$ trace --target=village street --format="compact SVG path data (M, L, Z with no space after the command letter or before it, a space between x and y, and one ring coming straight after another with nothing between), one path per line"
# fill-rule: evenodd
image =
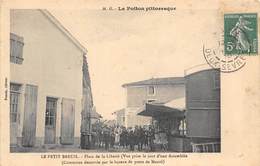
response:
M220 80L220 70L213 68L204 63L191 63L184 66L180 65L179 69L172 69L172 63L168 64L170 70L154 76L154 72L136 77L132 73L139 73L140 69L136 70L137 65L129 66L129 74L121 71L129 64L119 67L118 73L111 74L113 66L120 65L116 59L115 64L112 63L111 54L107 54L106 64L114 64L102 71L99 83L90 71L100 71L93 69L92 56L102 55L106 52L100 52L92 55L87 53L87 49L60 22L53 12L46 10L19 10L13 9L10 13L11 24L10 29L10 71L11 75L10 82L10 152L139 152L220 152L221 129L220 124L220 92L221 87ZM147 52L142 61L147 61L146 57L150 57L155 51L150 52L150 45L146 45L148 49L142 51ZM130 53L137 57L128 56L130 61L141 55L141 51ZM157 48L158 52L165 49L165 40L162 39L162 47ZM155 61L150 66L157 66L158 54L153 57ZM108 79L103 78L106 69L110 70ZM133 50L138 50L140 44L132 46ZM152 36L138 36L146 38L148 42ZM126 56L120 53L115 59ZM100 59L96 69L101 69ZM116 81L122 79L115 84L109 80ZM104 50L98 47L92 50ZM128 80L124 75L131 76ZM112 91L105 91L111 87ZM193 39L193 35L187 36ZM118 47L114 52L122 48ZM5 85L8 87L8 80ZM107 50L111 49L110 45Z

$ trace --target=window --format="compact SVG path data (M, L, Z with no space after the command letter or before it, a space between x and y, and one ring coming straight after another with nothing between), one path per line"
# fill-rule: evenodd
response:
M15 34L11 33L10 36L10 61L13 63L18 64L22 64L23 60L23 48L24 44L23 41L23 37L21 37Z
M56 112L57 100L58 99L54 98L47 97L46 108L45 121L45 125L48 126L55 126L56 120Z
M21 85L19 84L15 84L11 83L10 86L10 121L13 123L19 122L18 113L19 109L20 93Z
M154 95L155 94L155 90L154 86L149 86L148 89L148 95Z
M220 73L221 72L218 71L214 72L214 87L215 89L219 89L220 87Z

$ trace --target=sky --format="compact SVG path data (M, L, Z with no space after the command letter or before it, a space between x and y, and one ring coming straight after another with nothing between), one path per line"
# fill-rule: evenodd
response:
M178 9L174 12L142 12L138 11L132 12L108 11L103 11L99 9L59 10L49 10L80 43L88 50L87 57L91 81L93 97L97 112L101 114L104 119L113 119L112 113L126 106L126 92L121 84L148 79L155 77L166 77L183 76L186 69L196 65L206 63L202 53L202 48L203 44L208 43L210 34L216 30L216 21L214 12L205 10L190 10Z

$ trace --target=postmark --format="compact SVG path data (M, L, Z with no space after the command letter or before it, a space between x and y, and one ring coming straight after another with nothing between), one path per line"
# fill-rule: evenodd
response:
M224 47L223 34L220 41L219 41L214 45L210 45L204 44L203 47L203 55L206 61L211 67L216 69L220 69L221 72L225 73L229 73L237 71L242 68L246 65L246 56L242 55L235 54L234 56L228 56L224 55Z
M257 18L257 13L235 13L237 14L231 13L233 14L224 14L224 53L226 56L233 55L257 55L258 53L258 38L257 33L258 35Z

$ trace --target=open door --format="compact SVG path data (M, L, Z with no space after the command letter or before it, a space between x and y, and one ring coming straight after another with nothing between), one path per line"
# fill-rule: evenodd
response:
M58 99L54 98L47 97L46 102L45 120L45 136L44 143L47 144L55 144L56 132L56 116L57 104L57 100Z

